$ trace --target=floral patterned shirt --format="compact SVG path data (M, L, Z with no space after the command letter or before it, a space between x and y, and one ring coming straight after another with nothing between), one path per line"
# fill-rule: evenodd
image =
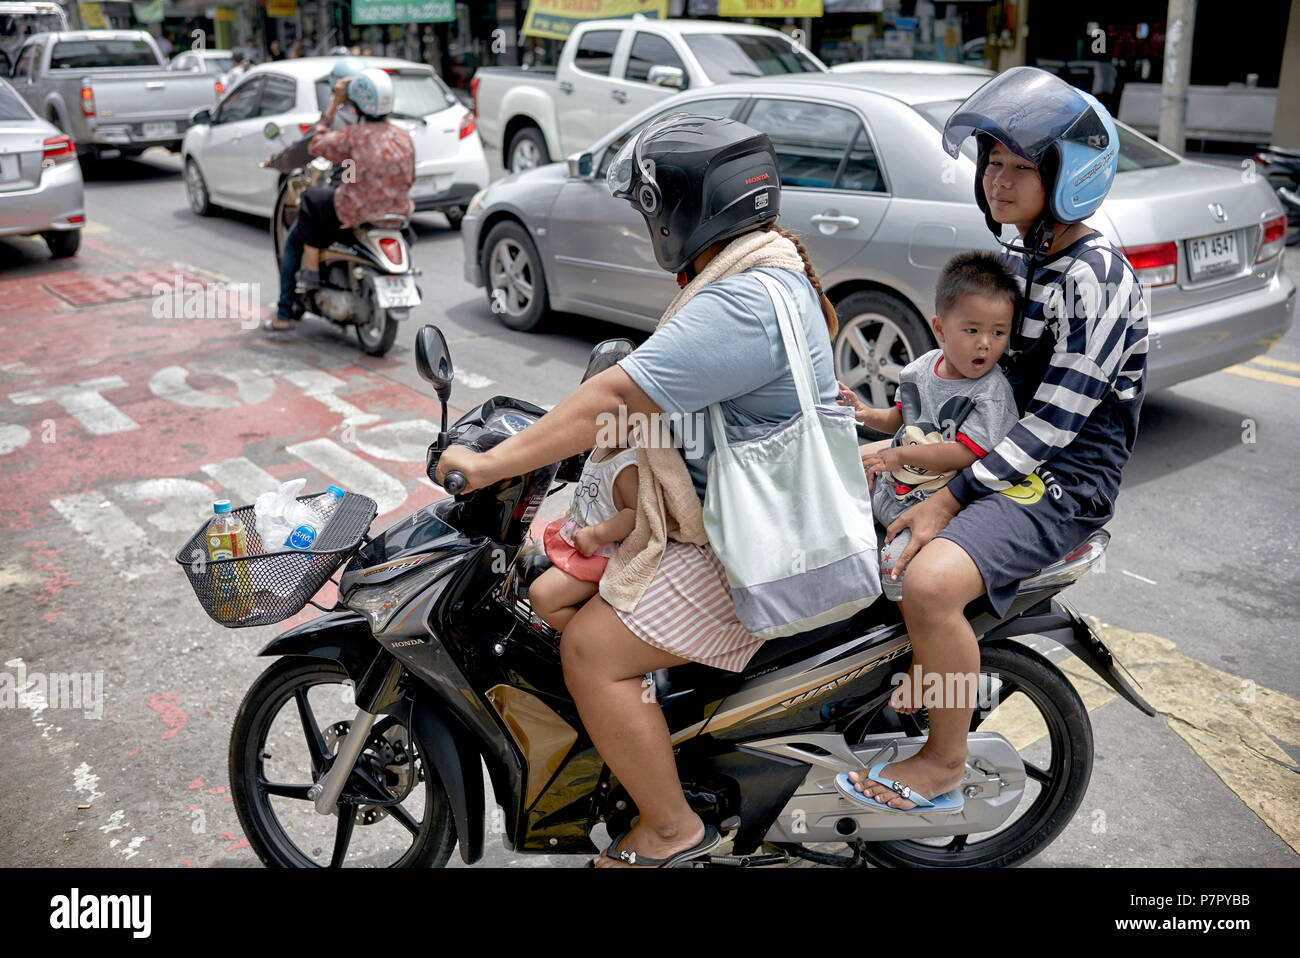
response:
M361 122L332 131L318 123L309 146L310 154L323 157L336 165L350 159L355 165L351 170L345 169L334 198L335 210L341 226L349 228L380 219L383 215L395 213L410 217L415 208L409 193L415 178L414 144L408 132L388 122Z

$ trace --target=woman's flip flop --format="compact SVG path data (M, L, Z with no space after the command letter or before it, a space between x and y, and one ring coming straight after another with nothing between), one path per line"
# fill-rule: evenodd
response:
M900 809L875 800L856 790L855 784L849 777L848 771L838 774L835 781L837 790L846 797L875 809L898 813L949 813L961 811L964 806L964 798L958 788L937 796L932 799L927 799L915 793L907 786L900 782L882 778L879 772L889 763L888 759L874 764L867 773L869 778L897 793L901 797L915 803L915 807L908 809Z
M706 824L703 839L693 847L663 859L658 859L638 854L634 851L614 851L630 832L626 831L615 838L601 854L606 857L632 865L660 868L670 867L695 858L703 856L721 843L721 836L713 826ZM587 862L587 867L595 867L594 860Z

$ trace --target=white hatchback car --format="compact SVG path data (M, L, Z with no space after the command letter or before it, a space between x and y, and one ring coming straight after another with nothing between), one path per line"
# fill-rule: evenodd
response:
M185 183L191 209L204 216L215 206L271 217L282 176L274 170L260 168L259 163L298 140L319 118L331 95L330 70L342 57L319 57L269 62L250 69L213 108L197 111L181 145ZM415 145L416 177L411 193L417 211L439 210L456 229L472 197L489 182L489 170L472 112L462 105L428 65L398 59L361 57L364 66L383 69L394 77L395 97L391 121L410 132Z

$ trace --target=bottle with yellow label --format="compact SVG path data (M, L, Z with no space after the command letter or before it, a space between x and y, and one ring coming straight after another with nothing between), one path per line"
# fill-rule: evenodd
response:
M219 563L215 561L247 556L246 529L242 521L232 515L230 500L219 500L214 503L214 516L205 532L209 557L213 562L212 569L214 596L214 608L218 617L224 620L235 620L253 611L254 605L250 578L245 563Z

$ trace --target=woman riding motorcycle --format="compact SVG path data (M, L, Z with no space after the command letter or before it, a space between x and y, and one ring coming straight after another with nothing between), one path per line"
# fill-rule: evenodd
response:
M1148 312L1139 282L1120 249L1084 222L1101 204L1115 176L1120 146L1116 126L1105 108L1090 95L1039 68L1016 67L990 79L952 113L943 132L944 149L955 158L967 136L978 137L976 200L999 243L1004 224L1015 224L1023 245L1004 244L1007 264L1024 277L1021 307L1003 360L1022 418L999 444L928 499L907 511L888 528L886 542L905 528L912 535L895 568L909 567L901 603L914 650L936 673L978 673L979 648L964 608L983 596L999 617L1011 603L1019 581L1067 555L1112 518L1122 471L1133 449L1145 386ZM881 769L879 775L929 799L961 784L972 708L945 707L928 709L929 738L919 754ZM853 772L856 790L906 812L917 805L901 793ZM901 711L916 711L900 689L893 704Z
M831 352L836 316L800 243L775 225L780 209L780 167L769 137L736 121L678 114L656 121L632 138L609 166L608 184L614 196L627 200L645 220L656 259L683 287L654 334L617 366L593 377L534 425L481 455L455 445L442 454L436 473L440 479L453 469L466 475L469 491L591 448L606 423L693 416L699 441L686 444L684 456L663 433L640 439L637 525L608 564L599 592L573 616L561 637L561 656L567 684L599 754L636 803L640 820L597 859L598 866L668 865L709 853L720 837L691 810L680 786L667 726L658 704L643 697L644 674L692 661L740 672L761 643L740 625L731 602L725 572L707 544L700 511L714 439L704 409L719 402L726 425L736 430L783 423L800 410L772 299L755 271L762 269L789 291L808 342L821 404L834 405L838 393Z
M408 132L386 121L393 108L394 90L392 78L381 69L358 69L360 62L349 58L336 64L330 76L335 79L332 99L310 134L309 153L344 167L341 181L337 187L316 187L305 190L301 197L297 218L286 239L281 265L281 292L275 320L263 324L265 331L292 329L296 290L318 289L320 252L348 229L395 214L408 219L415 207L409 193L414 180L414 144ZM337 111L349 99L358 114L358 122L334 129Z

